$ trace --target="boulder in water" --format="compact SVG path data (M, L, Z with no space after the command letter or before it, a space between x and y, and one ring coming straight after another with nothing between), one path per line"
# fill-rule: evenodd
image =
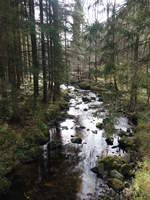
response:
M87 103L91 101L88 97L82 97L83 102Z
M88 111L88 109L86 108L84 108L84 111Z
M71 142L74 143L81 144L82 143L82 139L79 137L75 137L71 139Z
M102 130L104 128L102 123L97 123L96 126L98 129Z
M96 97L91 97L91 100L95 101L96 99Z
M113 138L111 137L107 137L109 138L105 138L107 139L105 140L108 145L113 145Z

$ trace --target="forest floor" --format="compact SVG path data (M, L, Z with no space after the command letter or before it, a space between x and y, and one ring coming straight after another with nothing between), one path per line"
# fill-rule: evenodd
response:
M67 107L68 109L68 98L67 94L62 93L59 100L54 103L49 102L45 105L39 97L35 108L33 105L33 98L29 95L22 99L21 103L18 106L18 111L19 115L15 121L12 116L11 109L11 105L5 102L1 107L0 132L0 189L0 193L4 193L8 190L12 183L8 180L7 176L12 173L13 169L21 163L28 163L32 162L38 158L40 158L41 152L42 154L42 149L41 145L45 144L49 139L49 132L48 126L52 125L58 121L65 118Z

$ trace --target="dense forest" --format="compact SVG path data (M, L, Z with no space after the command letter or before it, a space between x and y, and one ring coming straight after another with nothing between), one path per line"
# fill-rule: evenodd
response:
M150 80L150 0L90 0L0 0L0 27L1 31L0 38L0 199L5 200L89 200L135 200L150 200L150 194Z

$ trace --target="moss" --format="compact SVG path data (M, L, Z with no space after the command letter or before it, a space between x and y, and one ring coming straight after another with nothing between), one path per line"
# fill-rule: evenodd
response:
M121 166L121 170L122 174L126 177L130 177L132 173L131 172L132 169L130 165L126 163Z
M134 195L134 199L137 200L149 200L150 198L150 160L145 160L140 169L140 170L137 171L136 174L133 184L132 188L133 188Z
M90 90L91 88L91 87L88 81L86 82L80 82L79 85L80 88L86 90Z
M122 137L119 141L119 146L123 149L129 148L132 149L136 150L138 146L138 145L134 137Z
M114 189L114 190L118 192L124 189L124 183L120 180L116 178L112 178L108 180L108 185Z
M101 160L99 160L98 164L99 166L102 162L104 165L104 170L109 171L113 170L114 169L118 170L119 169L120 170L121 169L121 165L127 162L122 158L117 156L107 156L107 157Z

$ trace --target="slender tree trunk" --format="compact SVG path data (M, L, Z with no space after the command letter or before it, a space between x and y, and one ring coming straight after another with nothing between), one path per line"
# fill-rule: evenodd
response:
M32 64L33 68L34 88L34 100L36 104L36 99L38 95L39 91L39 85L38 81L39 71L39 65L37 55L37 48L36 37L35 20L34 2L34 0L29 0L29 9L30 19L32 23L31 26L31 33L30 31L31 36L32 52Z
M130 102L129 109L131 112L135 112L136 111L137 99L138 82L138 75L137 77L138 73L138 58L139 42L139 36L137 35L135 39L134 50L134 56L133 71L132 79L131 84Z
M42 56L42 60L43 76L43 101L46 102L47 100L47 78L46 73L47 75L46 64L45 49L45 41L44 37L43 24L44 24L43 19L43 0L39 0L40 12L41 29L41 46Z

